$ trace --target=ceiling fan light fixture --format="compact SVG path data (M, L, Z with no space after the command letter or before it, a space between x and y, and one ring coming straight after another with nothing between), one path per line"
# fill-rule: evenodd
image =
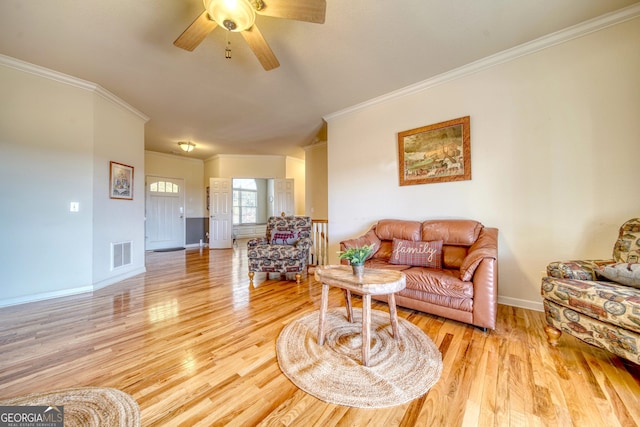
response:
M230 31L237 32L244 31L252 27L255 21L255 10L248 0L203 0L205 8L210 17L220 26Z
M195 148L196 144L193 143L189 141L190 142L181 141L183 142L179 142L178 144L181 149L186 152L191 152Z

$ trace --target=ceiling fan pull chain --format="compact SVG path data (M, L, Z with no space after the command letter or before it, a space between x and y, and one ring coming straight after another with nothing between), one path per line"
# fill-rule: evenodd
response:
M231 59L232 55L229 38L229 33L228 31L226 37L227 41L227 45L225 49L225 58L227 59Z

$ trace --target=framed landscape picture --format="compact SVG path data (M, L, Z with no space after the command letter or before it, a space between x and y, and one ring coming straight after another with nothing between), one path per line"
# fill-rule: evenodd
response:
M110 164L110 198L116 199L133 200L133 181L134 167L127 165L111 161Z
M398 133L399 169L400 186L419 184L471 180L470 127L470 117L467 116Z

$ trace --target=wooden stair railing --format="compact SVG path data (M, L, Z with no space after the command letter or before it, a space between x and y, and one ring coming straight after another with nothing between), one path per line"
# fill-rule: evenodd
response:
M310 252L309 266L317 266L326 265L328 262L327 250L328 246L328 220L320 219L312 219L312 235L313 245Z

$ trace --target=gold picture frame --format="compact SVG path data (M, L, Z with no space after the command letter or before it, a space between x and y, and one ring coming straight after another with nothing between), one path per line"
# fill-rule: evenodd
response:
M463 117L422 127L405 131L398 133L399 170L400 186L410 185L471 180L470 124L470 116Z
M110 198L114 199L133 200L133 189L134 167L127 165L111 161L110 164L110 176L109 183Z

